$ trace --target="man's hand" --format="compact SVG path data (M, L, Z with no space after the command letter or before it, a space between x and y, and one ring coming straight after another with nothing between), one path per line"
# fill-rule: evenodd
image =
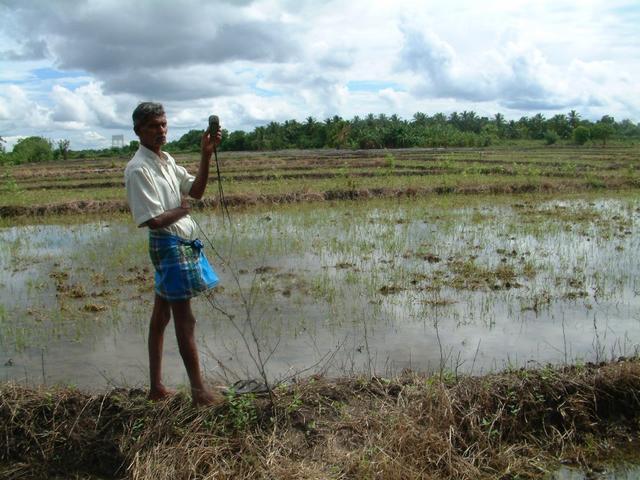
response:
M201 140L201 154L206 157L210 158L214 151L217 146L221 144L222 134L220 127L213 137L209 131L210 130L205 130Z
M191 205L189 199L186 197L182 197L181 202L181 208L186 209L184 210L190 211L191 207Z
M221 143L222 133L221 129L219 127L214 136L206 129L201 139L201 159L198 172L190 190L189 196L196 199L201 199L205 191L208 179L210 162L211 157L217 146Z

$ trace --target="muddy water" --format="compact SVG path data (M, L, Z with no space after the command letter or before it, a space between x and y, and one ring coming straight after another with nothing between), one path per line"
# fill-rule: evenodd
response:
M345 203L307 206L233 215L234 227L222 226L217 215L195 214L203 230L209 256L219 272L223 284L212 297L193 300L205 373L220 382L256 375L255 359L261 358L273 380L320 371L336 374L357 372L391 374L403 369L479 373L506 368L595 361L636 354L640 341L640 298L637 219L640 200L625 198L538 200L533 197L468 199L464 205L423 200ZM153 295L145 232L122 220L88 224L15 227L0 232L0 378L36 383L62 383L94 388L116 385L143 385L146 381L146 331ZM166 338L164 373L171 385L187 383L171 330Z
M563 467L548 477L548 480L635 480L640 478L640 467L628 465L630 466L621 466L612 468L607 471L599 472L586 472L577 468Z

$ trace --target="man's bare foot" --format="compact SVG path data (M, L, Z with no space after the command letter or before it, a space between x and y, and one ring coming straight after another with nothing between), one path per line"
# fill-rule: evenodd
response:
M147 397L150 401L158 401L166 399L176 394L175 390L168 389L162 385L155 388L151 388Z
M192 398L194 406L198 407L211 406L216 406L221 404L224 402L224 398L219 392L215 391L204 390L196 389L192 389Z

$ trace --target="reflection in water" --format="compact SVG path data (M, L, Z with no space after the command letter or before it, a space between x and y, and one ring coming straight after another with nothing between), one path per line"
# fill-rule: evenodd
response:
M391 374L406 368L429 372L442 368L471 373L548 363L595 361L636 353L640 336L640 309L637 253L639 238L635 221L640 203L633 200L575 200L540 202L524 198L490 198L462 207L434 205L434 200L344 203L328 207L302 206L265 213L234 214L235 229L223 228L215 215L198 214L197 218L222 259L209 247L207 253L219 271L223 287L214 294L214 304L229 315L218 312L202 297L194 301L205 369L211 377L245 377L256 373L240 332L255 350L251 325L273 379L323 369L332 374L359 372ZM0 336L0 379L13 379L36 383L70 383L85 387L146 383L146 328L152 301L152 274L147 256L145 232L124 221L83 225L14 227L0 231ZM168 334L165 347L165 374L171 384L186 383L174 337Z

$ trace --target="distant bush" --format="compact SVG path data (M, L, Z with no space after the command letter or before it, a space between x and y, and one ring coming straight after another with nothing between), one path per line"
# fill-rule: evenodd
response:
M220 148L221 150L240 151L249 149L249 146L247 140L248 135L243 131L234 131L229 134L227 138L223 138L223 141Z
M550 130L547 130L544 135L544 138L546 145L552 145L556 143L559 139L559 135L555 132Z
M184 135L183 134L179 140L170 142L165 145L163 149L169 152L195 152L200 150L200 143L204 130L191 130Z
M19 140L14 147L10 157L11 163L16 164L31 162L41 162L53 160L54 155L51 141L41 137L34 136Z
M606 145L607 140L612 137L615 132L614 126L611 124L603 122L597 122L591 129L591 136L592 140L597 140L601 141L603 146Z
M579 145L583 145L589 140L591 136L591 132L589 128L583 126L579 126L574 129L573 134L573 139L575 143Z
M483 147L488 146L492 143L491 136L486 134L479 134L471 132L462 132L450 125L435 125L424 130L418 140L413 146L432 147Z

